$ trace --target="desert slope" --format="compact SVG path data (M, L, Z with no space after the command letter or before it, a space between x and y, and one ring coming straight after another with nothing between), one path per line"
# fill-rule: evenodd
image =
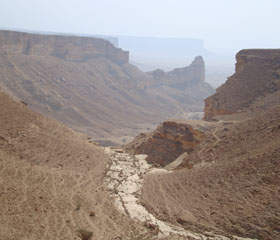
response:
M108 161L108 157L101 148L95 146L85 135L79 134L53 120L48 119L28 109L23 103L17 101L0 90L0 201L1 205L0 212L0 239L10 240L15 239L62 239L82 239L79 232L85 230L93 233L93 239L146 239L149 235L145 229L118 212L103 184L103 179Z

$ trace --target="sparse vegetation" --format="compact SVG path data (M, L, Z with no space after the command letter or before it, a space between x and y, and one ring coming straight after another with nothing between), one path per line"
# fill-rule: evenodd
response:
M79 201L77 201L75 210L78 211L80 210L81 206L81 202Z
M93 235L93 232L83 229L80 229L78 230L79 236L82 240L91 240Z

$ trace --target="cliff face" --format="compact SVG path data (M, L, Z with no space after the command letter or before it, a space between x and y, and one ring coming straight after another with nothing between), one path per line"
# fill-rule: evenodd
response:
M128 63L129 59L129 53L113 46L110 42L102 39L86 37L68 36L46 35L32 34L20 32L4 31L0 31L0 47L1 51L7 50L11 53L17 54L34 55L38 55L42 56L46 55L53 56L69 61L86 61L90 59L99 58L101 57L109 59L117 63L121 64Z
M272 93L277 92L280 88L280 50L272 50L274 49L267 50L263 49L257 50L251 49L253 50L243 50L236 54L237 63L236 64L236 71L233 76L230 77L225 84L218 88L215 94L205 100L205 119L210 119L218 115L224 115L243 111L249 107L254 103Z
M204 136L202 131L199 130L195 127L187 123L178 122L174 121L167 121L159 125L156 130L150 133L144 134L145 133L140 134L130 143L126 146L126 150L131 153L136 154L144 154L148 155L147 160L149 163L158 164L162 166L165 166L173 161L178 157L185 152L190 153L194 148L197 145L201 142Z

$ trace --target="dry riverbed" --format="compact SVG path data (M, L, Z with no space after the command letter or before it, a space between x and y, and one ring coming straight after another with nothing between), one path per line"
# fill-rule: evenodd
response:
M108 168L108 171L105 179L108 188L115 200L115 204L120 211L129 216L134 220L138 221L145 224L148 227L156 230L157 237L177 236L184 237L183 239L210 240L228 240L232 239L241 240L245 240L245 238L234 237L230 238L210 233L206 233L202 234L189 231L183 228L163 221L158 219L143 206L140 203L139 196L140 198L143 179L146 174L152 174L160 172L164 174L169 174L171 171L155 168L146 162L146 155L131 155L124 152L120 149L113 149L109 148L105 148L105 152L110 155L111 160L111 164Z

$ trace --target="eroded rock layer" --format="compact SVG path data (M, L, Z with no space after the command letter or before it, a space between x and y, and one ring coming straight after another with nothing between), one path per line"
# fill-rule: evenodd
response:
M144 133L140 134L130 143L126 146L126 150L134 154L144 154L148 155L147 160L149 163L158 164L164 166L175 160L180 155L185 152L191 152L197 144L198 145L202 140L203 138L203 132L195 127L191 125L191 120L187 123L178 122L174 121L167 121L159 125L156 130L150 133Z
M50 35L31 34L22 32L4 31L0 31L0 47L1 51L7 50L11 53L17 54L34 55L40 56L45 55L55 56L62 59L70 61L85 61L96 58L100 57L104 57L121 64L128 63L129 57L129 53L113 46L110 42L102 39L87 37L68 36Z

